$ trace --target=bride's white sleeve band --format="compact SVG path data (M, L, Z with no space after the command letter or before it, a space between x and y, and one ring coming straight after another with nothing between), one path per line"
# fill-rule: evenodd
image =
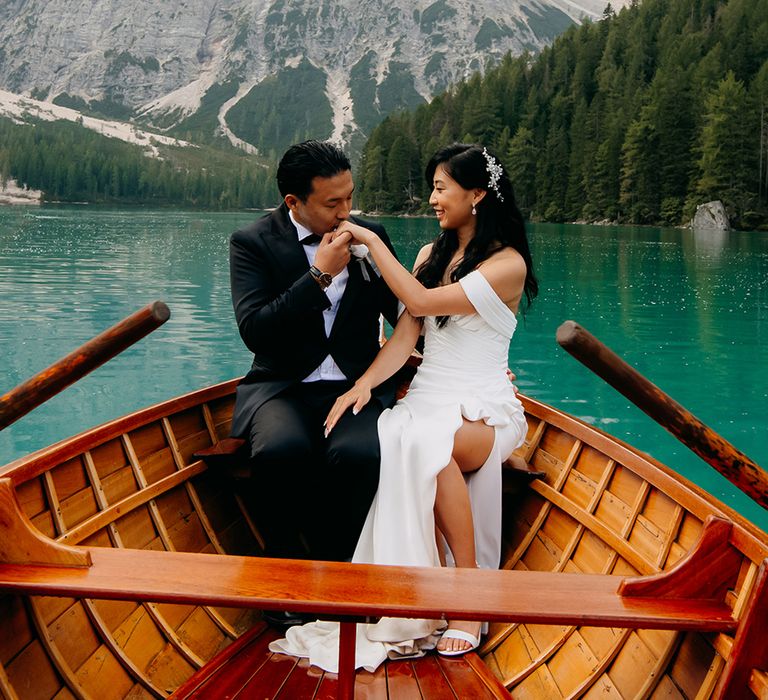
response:
M459 280L463 290L478 314L492 327L500 334L511 337L517 325L517 320L514 313L510 309L498 296L491 285L479 270L474 270Z

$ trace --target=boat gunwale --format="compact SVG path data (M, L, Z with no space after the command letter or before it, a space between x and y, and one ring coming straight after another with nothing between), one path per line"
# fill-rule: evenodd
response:
M737 527L733 529L732 542L758 565L768 554L768 534L756 525L708 492L668 466L620 439L572 415L530 397L519 395L526 412L560 429L626 467L697 517L703 521L709 514L718 515L732 521ZM738 538L742 529L746 538Z
M732 531L731 542L755 563L759 563L768 556L768 534L724 503L668 466L620 439L568 413L523 394L518 394L526 412L539 419L561 430L627 468L684 508L702 521L711 514L727 518L737 526ZM121 435L171 415L232 394L242 378L238 377L186 393L108 421L0 466L0 478L10 478L15 487L32 480L60 464Z
M757 565L768 556L768 535L719 500L667 466L629 444L574 416L530 397L521 395L520 399L531 418L541 421L574 440L593 449L609 460L614 461L680 506L682 511L703 522L708 515L719 515L733 522L729 543L747 559ZM198 408L202 410L205 403L230 398L241 379L235 378L181 395L116 418L17 459L0 468L0 478L9 478L16 488L41 476L63 463L122 435L183 412ZM583 508L573 501L575 507Z
M10 478L14 486L18 486L41 475L53 467L69 459L130 431L143 427L149 423L207 402L230 395L242 378L238 377L190 392L137 410L93 427L14 460L0 467L0 478Z

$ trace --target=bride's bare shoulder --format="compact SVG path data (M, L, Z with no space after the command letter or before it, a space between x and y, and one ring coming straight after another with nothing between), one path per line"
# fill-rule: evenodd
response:
M429 256L433 247L433 243L428 243L421 248L416 257L413 269L415 270L425 262Z

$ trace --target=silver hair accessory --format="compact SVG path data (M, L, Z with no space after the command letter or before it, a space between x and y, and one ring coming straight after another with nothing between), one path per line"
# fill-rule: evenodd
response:
M483 155L485 158L487 163L486 168L490 177L488 185L489 189L493 189L500 202L504 202L504 199L500 192L500 189L498 183L503 171L501 166L492 155L487 152L486 148L483 148Z

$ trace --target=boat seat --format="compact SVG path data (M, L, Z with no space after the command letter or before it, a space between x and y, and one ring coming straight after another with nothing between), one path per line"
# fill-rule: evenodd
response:
M235 479L246 479L250 477L250 466L248 462L248 452L245 439L229 437L219 441L210 447L196 451L192 456L192 460L201 460L210 468L226 472Z
M208 467L217 468L227 473L235 479L246 479L250 477L250 466L247 461L248 453L245 439L228 437L207 448L197 451L192 455L193 459L202 460ZM545 477L546 473L531 466L521 456L514 454L502 465L505 474L513 475L511 486L515 489L520 488L532 480ZM395 374L396 390L396 398L401 399L407 392L411 381L422 358L417 354L411 354L404 366Z
M234 697L287 700L307 700L336 698L339 690L338 676L309 665L308 660L269 652L268 644L281 635L263 623L259 623L208 662L171 695L170 700L221 700ZM361 670L355 674L354 696L360 698L388 698L419 697L425 700L443 700L450 697L472 698L480 700L509 699L510 695L475 652L456 658L445 658L432 653L418 659L388 661L373 673Z
M48 539L33 526L19 504L10 479L0 479L0 590L22 594L205 605L305 612L340 622L338 697L352 699L359 674L354 673L356 623L383 616L411 618L485 620L489 621L733 632L739 625L726 601L726 592L734 586L742 558L729 541L733 524L723 518L708 517L694 547L669 570L649 576L634 577L524 570L495 570L384 566L154 550L71 546ZM760 621L756 613L743 622L736 642L758 647ZM761 598L768 593L768 566L760 568ZM458 697L475 697L470 691ZM735 675L746 669L734 668Z
M248 462L248 452L245 439L229 438L221 440L210 447L195 452L192 456L193 460L202 460L210 468L222 470L226 472L235 479L246 479L250 477L250 466ZM536 469L527 463L521 456L514 454L502 464L504 472L513 476L515 481L522 485L534 479L545 477L545 472Z

